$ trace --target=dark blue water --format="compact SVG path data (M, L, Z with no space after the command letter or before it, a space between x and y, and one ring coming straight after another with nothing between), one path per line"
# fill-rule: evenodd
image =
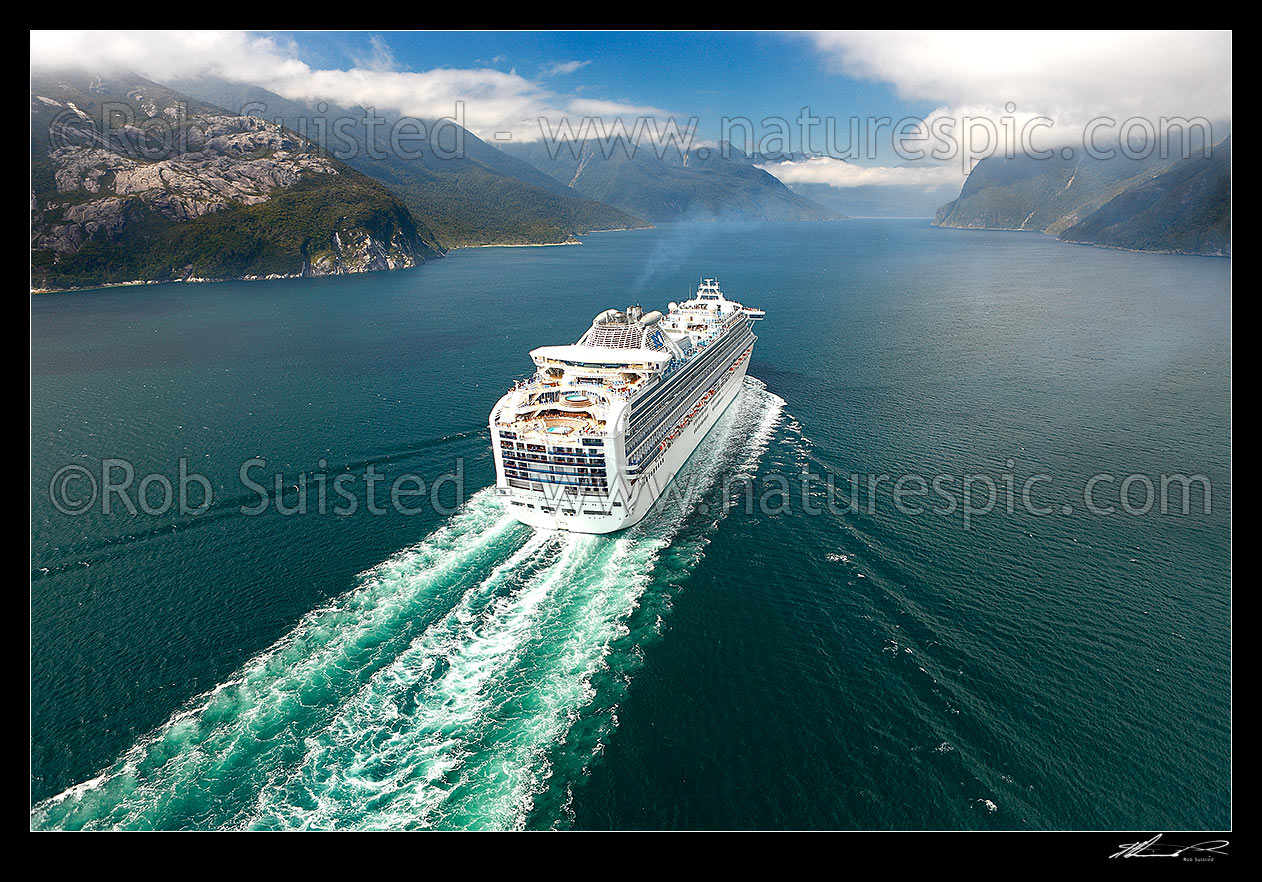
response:
M465 250L412 271L335 279L136 287L32 298L32 823L38 826L155 828L422 827L819 827L861 829L1225 828L1230 825L1230 262L1106 251L1024 234L939 230L917 221L855 221L831 224L686 226L590 236L581 247ZM492 496L486 412L507 385L529 371L529 348L575 339L601 309L682 299L701 274L718 275L728 296L767 309L745 390L681 476L679 494L659 515L615 538L536 534L505 517ZM177 498L181 467L210 484L189 481L186 511L165 504L164 480ZM102 477L121 483L135 475L103 512Z

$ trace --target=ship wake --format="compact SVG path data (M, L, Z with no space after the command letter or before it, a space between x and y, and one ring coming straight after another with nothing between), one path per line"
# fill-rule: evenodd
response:
M668 506L632 529L610 537L535 531L506 515L490 489L479 492L439 530L370 570L339 600L306 615L286 636L125 752L107 771L33 807L32 826L63 829L146 828L355 829L550 827L568 824L568 794L617 726L617 706L646 643L659 632L661 616L720 519L694 512L695 503L724 475L754 470L781 418L783 401L749 377L742 392L678 477Z

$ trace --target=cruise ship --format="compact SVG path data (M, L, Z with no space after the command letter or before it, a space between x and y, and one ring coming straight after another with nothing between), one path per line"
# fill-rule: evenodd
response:
M539 347L530 353L537 372L514 385L494 406L489 419L496 472L496 491L512 516L534 527L588 533L611 533L641 521L740 390L754 343L753 322L764 318L764 312L727 299L714 279L704 279L690 300L669 304L667 315L633 306L603 311L575 344Z

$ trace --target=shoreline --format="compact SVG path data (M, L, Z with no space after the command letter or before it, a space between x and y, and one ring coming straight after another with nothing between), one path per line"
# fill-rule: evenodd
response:
M1200 252L1160 249L1142 249L1081 240L1064 239L1058 235L1041 230L1004 227L955 226L930 223L933 228L948 230L1006 232L1041 235L1065 244L1086 246L1137 254L1144 254L1217 258L1230 260L1232 255L1228 253L1214 252Z
M124 287L181 283L213 283L239 281L263 281L304 278L322 278L327 276L307 276L302 273L270 274L263 276L253 276L214 278L193 277L180 279L154 280L134 280L59 288L46 288L30 287L30 295L64 293ZM454 251L479 248L526 248L583 245L582 241L576 238L561 242L529 243L493 243L453 246L411 267L401 267L397 269L414 269L422 266L430 260L439 259ZM655 227L644 227L601 230L592 230L582 234L624 232L634 229L651 229ZM371 270L362 272L334 274L339 275L363 275L372 272L390 272L398 270Z
M271 274L264 276L250 276L227 278L208 278L194 277L179 279L157 280L133 280L121 282L113 282L63 288L44 288L30 287L31 295L41 294L65 293L113 288L186 283L190 284L213 283L237 281L262 281L303 278L308 276L298 273L296 274Z
M574 245L580 245L584 243L577 239L573 239L568 241L548 243L489 243L485 244L452 246L447 252L462 250L481 248L518 248L551 247Z
M550 247L574 245L583 245L581 237L598 233L610 233L629 232L634 230L655 229L655 224L642 227L636 227L601 229L595 229L573 236L568 240L557 242L523 243L492 243L459 245L451 246L445 253L453 251L480 248L517 248Z
M215 283L239 281L247 282L307 278L326 278L332 276L306 276L300 273L218 278L195 277L163 280L134 280L59 288L46 288L30 287L30 295L64 293L150 285ZM930 226L945 230L1005 232L1041 235L1066 244L1093 247L1136 254L1206 257L1231 260L1232 255L1228 253L1193 252L1172 250L1142 249L1084 241L1069 240L1040 230L996 227L970 227L939 225L931 221ZM439 259L448 253L462 250L484 248L537 248L582 245L581 239L575 238L562 242L540 243L494 243L454 246L430 259ZM422 267L423 262L413 267L403 267L398 270L375 270L335 275L365 275L372 272L391 272ZM626 232L632 229L654 229L655 227L600 230L592 230L583 234ZM924 218L860 218L864 220L921 220Z

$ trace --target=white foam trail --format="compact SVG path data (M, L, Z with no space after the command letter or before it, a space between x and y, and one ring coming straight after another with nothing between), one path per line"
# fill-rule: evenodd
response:
M288 828L523 827L554 772L556 754L584 714L596 713L577 754L587 763L613 725L614 695L604 695L603 711L592 709L599 688L614 693L626 684L605 674L613 651L638 652L637 640L651 639L656 621L646 621L630 639L630 624L663 553L685 525L693 502L714 487L723 470L752 471L767 448L782 413L783 401L749 377L743 391L685 468L683 501L615 538L533 532L506 517L488 490L474 495L463 511L420 544L363 574L360 586L341 600L304 617L289 635L123 755L110 770L35 807L33 827L225 827Z
M483 491L473 496L462 511L415 547L398 554L361 575L359 587L333 603L306 614L285 637L246 664L238 674L195 699L159 729L137 742L108 770L36 805L32 811L32 826L73 827L163 826L162 818L181 795L203 792L207 782L239 777L236 762L257 770L278 759L336 707L338 689L355 688L358 678L389 660L392 646L412 618L425 613L428 602L441 599L445 588L461 584L466 568L481 558L494 556L497 547L529 533L506 514L490 492ZM224 823L209 806L206 821ZM323 716L310 698L329 705Z
M352 827L387 829L436 826L513 828L524 826L537 796L553 772L549 749L565 740L573 724L596 695L592 679L601 672L613 643L628 634L627 624L651 580L659 555L683 525L692 501L711 488L737 452L736 470L752 471L769 443L784 401L750 383L750 402L734 406L725 426L688 466L683 504L619 538L542 534L489 579L499 582L508 572L522 577L515 591L478 612L468 600L488 592L472 589L446 620L435 624L389 667L382 669L307 752L299 778L287 792L268 794L254 825L266 827Z
M465 594L448 615L428 628L391 664L377 672L317 740L313 738L289 789L300 787L318 802L317 811L294 810L290 792L264 792L254 826L335 827L345 822L347 805L359 807L388 790L392 797L387 810L354 817L356 827L392 827L424 823L444 792L427 786L458 766L491 709L490 682L513 662L537 609L562 580L573 577L573 567L598 540L587 537L539 532L513 556ZM486 603L496 587L547 552L548 566L513 595ZM405 727L391 726L393 721L407 718ZM330 793L340 796L335 801L321 798ZM384 731L392 733L385 740L377 737ZM414 703L410 716L404 707Z

